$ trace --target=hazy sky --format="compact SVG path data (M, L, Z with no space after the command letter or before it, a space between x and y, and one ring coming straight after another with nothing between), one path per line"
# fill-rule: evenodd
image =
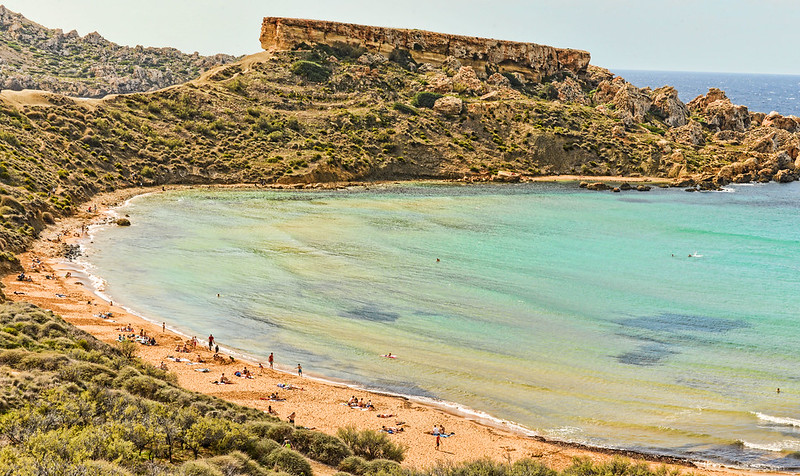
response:
M282 16L330 20L384 26L423 29L442 32L538 43L589 50L594 64L612 69L627 69L800 74L800 50L796 34L800 26L800 0L457 0L407 0L401 1L353 0L1 0L6 7L50 28L76 29L82 36L95 30L110 40L123 45L172 46L187 52L245 54L260 51L259 37L261 18L265 16Z

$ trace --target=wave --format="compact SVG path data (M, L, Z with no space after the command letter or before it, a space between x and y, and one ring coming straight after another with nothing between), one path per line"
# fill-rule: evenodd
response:
M742 447L755 450L773 452L800 451L800 441L796 440L785 440L768 443L757 443L740 440L738 442Z
M762 421L784 426L800 427L800 419L791 418L787 417L779 417L765 414L758 412L751 412L761 421Z

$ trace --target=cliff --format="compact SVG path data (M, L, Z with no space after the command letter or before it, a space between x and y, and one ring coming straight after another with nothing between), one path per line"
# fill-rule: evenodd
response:
M186 82L196 78L204 71L214 66L231 62L237 58L227 55L201 56L197 53L185 54L174 48L150 48L121 46L107 40L96 32L90 33L82 37L75 31L65 33L61 30L46 28L0 5L0 88L13 90L32 89L48 91L78 97L101 97L108 94L150 91Z
M483 70L487 65L502 72L519 73L532 80L537 81L565 70L579 75L585 72L589 64L590 54L586 51L558 48L536 44L454 35L418 30L387 28L326 21L271 17L265 17L262 24L261 41L264 50L292 50L303 44L327 43L332 44L339 42L364 48L370 52L388 55L395 50L407 50L416 63L429 63L438 66L451 56L459 60L462 64Z

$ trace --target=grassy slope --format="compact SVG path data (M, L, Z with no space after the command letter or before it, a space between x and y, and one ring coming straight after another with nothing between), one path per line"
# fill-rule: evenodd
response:
M408 72L391 62L369 69L347 56L329 63L319 51L256 55L236 64L219 67L195 81L154 92L112 97L102 100L76 100L53 94L0 94L0 230L0 250L21 251L53 217L71 213L75 206L97 193L138 184L195 183L304 183L486 176L501 169L526 174L651 175L665 177L672 165L662 151L670 145L662 136L656 118L649 127L633 126L620 138L613 133L620 123L589 106L545 100L528 91L503 90L500 100L482 100L475 96L462 96L466 106L460 116L443 116L427 108L409 108L416 93L426 89L433 75ZM291 72L296 60L315 59L333 73L326 81L312 82ZM688 148L686 164L690 171L726 164L725 156L707 156Z

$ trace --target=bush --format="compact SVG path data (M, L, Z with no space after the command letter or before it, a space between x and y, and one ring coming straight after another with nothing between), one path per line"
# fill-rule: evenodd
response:
M275 424L272 428L268 429L265 436L279 443L283 443L286 438L291 439L294 432L295 428L287 423L283 423L279 424Z
M205 460L197 460L195 461L188 461L180 466L178 474L181 476L224 476L221 470L216 467Z
M249 456L263 465L267 464L268 458L270 454L279 449L281 445L273 440L266 438L262 438L252 443L246 450L246 451Z
M400 475L403 471L399 463L395 461L384 459L376 459L367 463L364 469L364 474L370 475L381 474L382 476L387 475Z
M412 101L412 106L418 107L433 108L435 101L444 96L438 93L423 91L416 94Z
M158 391L166 384L154 378L147 376L136 376L126 380L122 386L126 390L131 394L140 396L149 399L153 399Z
M363 458L359 456L349 456L341 461L337 469L350 474L359 475L363 474L367 464L367 461Z
M391 441L387 434L371 430L364 430L360 432L353 427L347 427L338 429L337 436L349 446L355 455L364 457L368 460L378 459L380 458L393 460L399 462L403 461L405 449L404 447Z
M331 71L318 63L310 61L301 60L294 63L291 67L291 71L295 74L303 77L312 82L322 82L327 81L331 74Z
M292 442L293 446L296 450L306 454L313 459L332 466L336 466L345 458L353 454L349 447L340 439L333 436L318 432L306 430L296 430L292 436Z
M225 475L268 476L269 472L261 467L242 452L235 451L225 455L209 459L208 462L216 466Z
M268 465L272 467L274 471L283 471L292 475L299 476L312 476L312 468L308 461L298 453L287 448L283 448L273 452L267 459Z
M509 476L556 476L557 472L549 468L542 463L528 458L517 460L508 471Z
M144 166L146 167L143 167L140 173L142 177L149 178L151 178L155 176L155 171L152 167L148 166Z
M245 427L248 431L257 436L263 438L268 437L268 432L278 423L273 423L264 421L248 422Z

